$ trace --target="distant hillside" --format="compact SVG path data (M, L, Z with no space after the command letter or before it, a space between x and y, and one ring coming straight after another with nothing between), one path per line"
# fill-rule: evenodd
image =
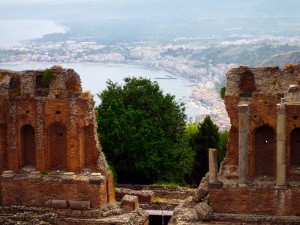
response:
M249 1L233 0L190 0L186 1L178 0L148 0L144 1L136 0L63 0L58 1L48 0L0 0L0 21L15 19L22 20L49 20L57 22L67 28L68 32L47 37L44 41L61 41L66 40L97 41L108 44L153 41L169 42L173 40L189 40L191 39L210 41L212 37L222 40L225 36L231 39L241 36L245 38L264 35L287 36L298 36L300 28L299 17L300 0L253 0Z
M278 66L282 68L287 64L290 63L295 64L299 62L300 60L300 51L292 51L294 52L290 52L282 54L275 55L265 60L261 63L261 66Z

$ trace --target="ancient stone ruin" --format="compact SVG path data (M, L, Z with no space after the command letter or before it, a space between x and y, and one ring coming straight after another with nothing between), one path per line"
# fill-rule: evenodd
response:
M87 92L82 92L80 77L71 69L64 69L56 65L50 69L35 71L31 70L19 72L4 70L0 70L0 170L2 174L0 186L1 207L0 216L7 214L18 213L18 206L23 206L22 211L32 212L31 207L54 209L61 209L59 217L73 219L75 225L77 220L69 210L82 210L85 212L77 213L79 218L93 218L88 210L97 210L92 213L98 219L105 215L121 214L125 211L115 206L115 197L113 176L109 169L104 156L99 146L97 134L97 125L95 116L94 103L91 95ZM143 222L147 217L142 212L140 217ZM54 224L74 224L69 221L65 223L61 221ZM134 220L127 214L127 221ZM113 219L118 222L125 218ZM99 221L91 224L103 224ZM126 211L131 211L126 205ZM89 221L84 221L84 224L89 224ZM134 218L139 218L134 213ZM42 209L42 214L46 214Z
M205 220L213 222L220 221L232 224L243 222L243 224L300 224L300 109L300 63L282 70L277 67L249 68L243 66L230 70L227 74L227 85L225 97L226 109L231 121L231 126L229 134L229 142L227 146L227 154L218 172L216 165L216 158L214 150L210 149L210 169L208 177L204 178L194 196L190 198L176 210L170 224L184 224Z

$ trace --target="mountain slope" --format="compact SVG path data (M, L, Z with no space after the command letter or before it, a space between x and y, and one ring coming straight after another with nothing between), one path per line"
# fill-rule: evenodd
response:
M300 51L293 51L295 52L290 52L282 54L276 55L273 56L265 60L261 63L261 66L278 66L282 68L287 64L292 63L290 64L295 64L299 62L300 60Z

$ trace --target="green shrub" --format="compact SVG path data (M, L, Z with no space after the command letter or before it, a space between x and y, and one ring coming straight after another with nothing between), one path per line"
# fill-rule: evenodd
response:
M42 79L43 83L49 85L51 82L55 77L51 70L47 68L48 69L44 69L46 70L44 71Z

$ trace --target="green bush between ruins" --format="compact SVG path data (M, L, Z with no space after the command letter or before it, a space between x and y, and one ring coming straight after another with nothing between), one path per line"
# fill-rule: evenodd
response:
M175 97L168 94L164 95L157 82L153 82L148 79L140 78L125 78L123 86L111 81L107 81L107 88L99 96L101 100L101 104L97 107L98 113L98 129L100 142L109 164L113 166L116 171L119 183L132 183L147 184L161 182L171 182L184 183L184 178L191 170L194 159L194 153L190 147L185 131L185 121L186 117L183 106L175 101Z
M186 177L186 181L193 186L198 186L202 178L208 171L208 152L209 148L213 148L217 149L218 161L219 166L223 160L226 154L226 147L228 139L228 131L219 132L219 128L216 126L208 114L203 121L199 123L192 123L187 126L187 132L189 136L190 144L192 148L195 153L195 160L193 164L193 168L191 174Z
M49 85L51 82L55 77L53 73L50 69L46 68L44 72L43 73L42 80L44 84Z
M219 132L219 129L207 115L201 123L185 123L185 117L183 106L176 103L173 96L168 95L164 96L157 83L144 78L124 78L125 84L122 86L111 81L107 81L107 88L99 96L102 102L97 108L98 131L100 143L116 179L118 175L118 183L131 183L141 184L150 183L165 184L176 187L188 184L194 186L198 186L201 179L208 171L208 148L216 148L218 153L218 163L220 164L226 154L226 147L228 139L228 131Z

